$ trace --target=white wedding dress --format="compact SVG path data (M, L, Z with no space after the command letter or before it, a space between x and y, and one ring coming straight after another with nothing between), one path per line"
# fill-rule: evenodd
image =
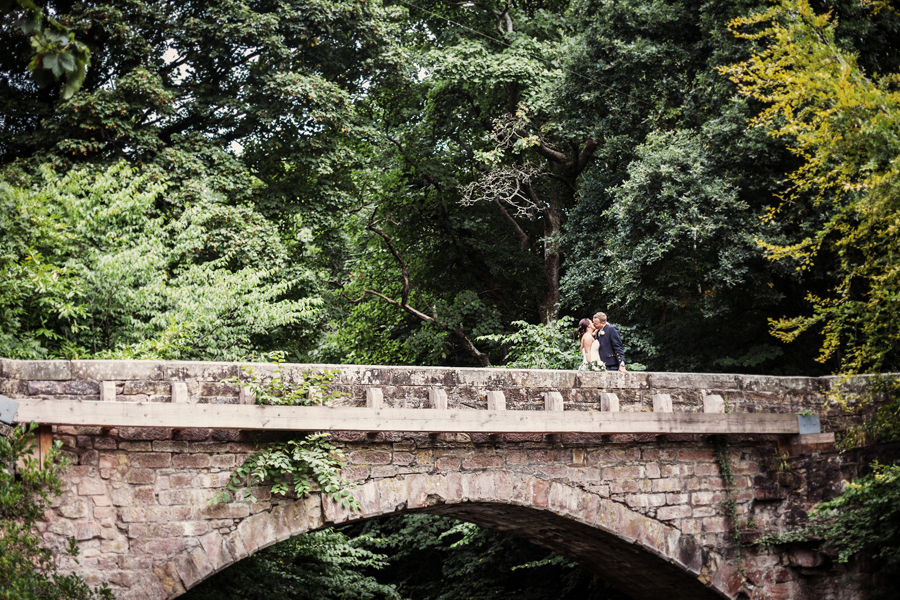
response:
M599 342L597 339L593 339L590 350L589 352L582 347L581 352L583 357L582 370L587 370L590 363L600 363L599 348Z

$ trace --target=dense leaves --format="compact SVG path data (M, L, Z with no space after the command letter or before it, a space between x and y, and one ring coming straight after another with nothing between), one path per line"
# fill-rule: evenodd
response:
M895 319L900 283L897 259L900 243L897 224L900 213L900 108L900 71L869 74L858 64L855 52L839 46L835 20L830 13L819 14L804 0L780 3L766 11L733 20L732 25L739 37L768 41L765 49L744 62L723 69L739 86L741 93L766 102L768 107L755 118L753 123L767 127L773 136L792 139L791 150L803 159L802 167L791 173L785 203L793 203L810 194L829 217L807 237L785 244L765 244L772 259L790 258L799 261L802 270L827 251L838 256L839 283L826 294L809 293L808 298L815 308L813 315L772 320L776 335L790 341L817 324L824 323L824 341L819 361L842 352L845 370L856 373L891 369L897 364L900 333ZM879 19L896 32L900 21L888 3L873 3L871 20ZM766 216L774 221L783 218L775 209Z
M392 600L401 598L392 585L381 584L369 572L383 568L387 563L387 556L367 550L370 540L365 536L351 538L339 531L328 529L299 536L260 551L195 587L182 597L186 600L220 600L225 597L234 600L370 600L379 599Z

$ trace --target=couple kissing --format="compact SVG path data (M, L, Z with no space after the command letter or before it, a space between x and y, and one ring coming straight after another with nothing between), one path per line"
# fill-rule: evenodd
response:
M585 318L579 322L578 333L581 342L582 364L579 370L591 370L602 365L609 371L626 371L624 349L618 329L607 321L607 315L601 311L594 315L592 320Z

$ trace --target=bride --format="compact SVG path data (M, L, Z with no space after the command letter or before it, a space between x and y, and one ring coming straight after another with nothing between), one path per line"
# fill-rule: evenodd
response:
M583 360L579 370L590 370L592 363L600 364L599 347L599 342L594 336L595 328L591 319L585 318L579 321L578 332L581 342L581 352Z

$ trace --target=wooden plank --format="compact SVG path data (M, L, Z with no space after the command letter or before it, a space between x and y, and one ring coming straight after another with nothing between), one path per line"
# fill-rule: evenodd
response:
M725 413L725 405L723 397L720 395L708 395L703 397L704 413Z
M795 456L812 453L833 451L835 448L835 436L834 432L827 432L816 434L802 434L789 437L780 441L779 444L780 448L791 456Z
M487 407L488 411L498 411L506 409L506 401L504 393L501 391L488 391L486 393Z
M171 398L173 403L186 404L190 402L189 391L188 393L187 383L179 381L180 382L172 382L171 387Z
M39 458L42 464L49 456L52 448L53 442L52 426L48 425L40 425L38 429Z
M825 432L827 433L811 434L802 434L788 439L788 442L792 444L806 444L835 443L835 436L834 432Z
M22 398L15 418L20 422L34 421L45 424L121 427L205 428L255 430L259 429L309 431L400 431L442 433L539 433L756 434L797 434L799 430L796 415L748 413L726 414L559 411L455 410L440 411L392 408L375 409L319 406L283 406L102 402Z

